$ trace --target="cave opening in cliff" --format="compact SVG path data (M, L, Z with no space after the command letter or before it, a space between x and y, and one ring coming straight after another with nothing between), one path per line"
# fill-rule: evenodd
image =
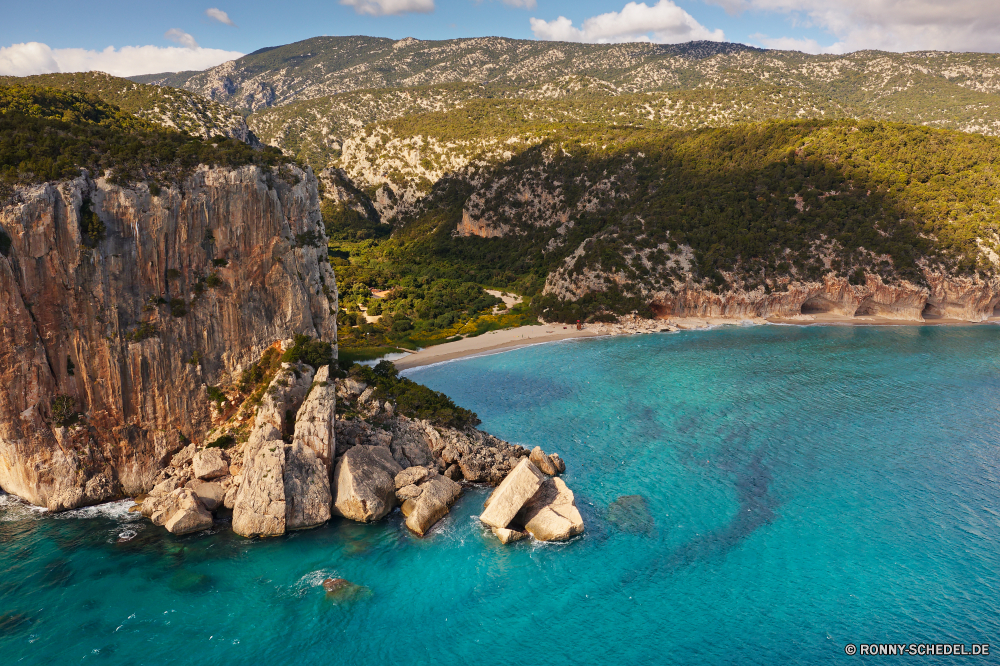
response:
M997 302L994 306L992 312L992 317L999 318L1000 318L1000 302Z
M854 314L855 317L871 316L875 316L879 314L878 305L871 301L864 301L859 305Z
M942 318L943 314L939 308L928 301L923 308L921 315L924 320L934 319L938 319Z
M801 314L820 314L833 312L836 308L836 304L822 297L813 297L805 301L801 307Z

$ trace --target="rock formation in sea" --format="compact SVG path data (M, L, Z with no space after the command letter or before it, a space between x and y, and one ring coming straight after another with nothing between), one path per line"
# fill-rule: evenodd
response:
M535 460L543 462L556 475L565 470L564 464L557 467L552 463L553 457L545 454L536 446L529 459L522 459L486 500L480 519L505 544L531 536L540 541L565 541L584 532L585 528L582 517L575 503L575 496L562 479L557 476L550 476L536 466ZM556 455L555 460L562 462Z
M288 166L273 169L249 166L235 169L201 167L174 187L121 186L85 175L72 180L17 189L13 202L0 209L0 225L12 242L0 256L0 404L0 487L35 504L61 510L147 492L155 486L160 472L189 440L200 442L229 405L215 387L234 379L276 341L302 334L331 342L336 340L337 291L333 272L326 260L326 238L319 211L317 185L311 172ZM290 455L293 477L312 464L308 452L329 462L331 441L322 442L304 422L302 436Z
M399 507L409 530L423 537L444 517L463 492L463 484L495 484L515 476L511 470L531 469L539 481L510 510L503 527L523 514L522 523L549 525L555 520L544 511L559 511L560 502L572 504L572 494L562 484L563 493L544 500L535 492L545 488L548 478L528 458L536 460L554 475L566 470L560 456L516 446L471 427L458 429L400 415L391 401L380 401L376 389L353 377L333 379L326 364L315 371L305 363L282 363L255 403L253 395L206 439L228 432L245 433L244 441L224 435L214 440L225 447L189 445L176 454L159 474L156 485L141 502L141 512L157 524L179 533L211 528L212 522L178 499L193 497L204 511L223 515L231 508L233 532L248 537L268 537L323 524L334 516L360 522L377 522ZM561 524L528 532L552 541L578 532ZM264 356L292 349L295 341L285 340Z

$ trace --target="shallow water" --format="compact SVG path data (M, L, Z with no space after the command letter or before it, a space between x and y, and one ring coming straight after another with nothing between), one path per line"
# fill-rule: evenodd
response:
M587 525L586 534L564 545L499 544L475 520L487 490L469 489L442 524L425 540L408 535L397 511L386 523L365 526L342 522L278 539L248 542L226 531L176 538L126 513L127 502L51 516L0 496L0 653L4 664L163 664L192 659L199 663L448 664L472 663L575 664L816 664L886 660L843 654L847 643L994 643L1000 654L1000 485L1000 329L993 327L808 328L771 326L564 342L418 369L408 374L478 411L485 429L513 441L561 453ZM368 587L349 600L328 600L320 584L329 575ZM956 663L966 659L937 657L931 663Z

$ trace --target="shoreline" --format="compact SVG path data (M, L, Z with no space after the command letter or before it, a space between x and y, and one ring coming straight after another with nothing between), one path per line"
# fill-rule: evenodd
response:
M849 326L854 327L891 326L972 326L1000 324L1000 318L992 318L979 322L954 319L934 319L926 321L902 320L874 316L864 317L851 317L833 314L818 314L787 317L758 318L698 317L674 317L652 320L630 316L622 317L619 323L613 324L600 323L584 325L583 330L576 330L575 325L552 324L536 325L488 332L473 338L468 338L423 349L393 361L398 371L403 371L449 361L501 352L534 345L573 339L681 331L708 330L722 326L746 326L769 325L802 326Z

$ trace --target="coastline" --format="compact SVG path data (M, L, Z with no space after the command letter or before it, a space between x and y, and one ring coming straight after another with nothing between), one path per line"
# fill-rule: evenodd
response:
M752 318L704 317L673 317L653 320L630 316L622 317L619 323L611 324L606 323L586 324L582 330L576 330L575 326L554 323L493 331L474 337L423 349L393 361L399 371L470 357L511 350L522 347L571 339L691 330L705 330L723 326L779 325L802 326L971 326L1000 324L1000 318L992 318L979 322L954 319L934 319L923 321L893 319L875 316L857 317L826 313L813 315L800 315L792 317Z

